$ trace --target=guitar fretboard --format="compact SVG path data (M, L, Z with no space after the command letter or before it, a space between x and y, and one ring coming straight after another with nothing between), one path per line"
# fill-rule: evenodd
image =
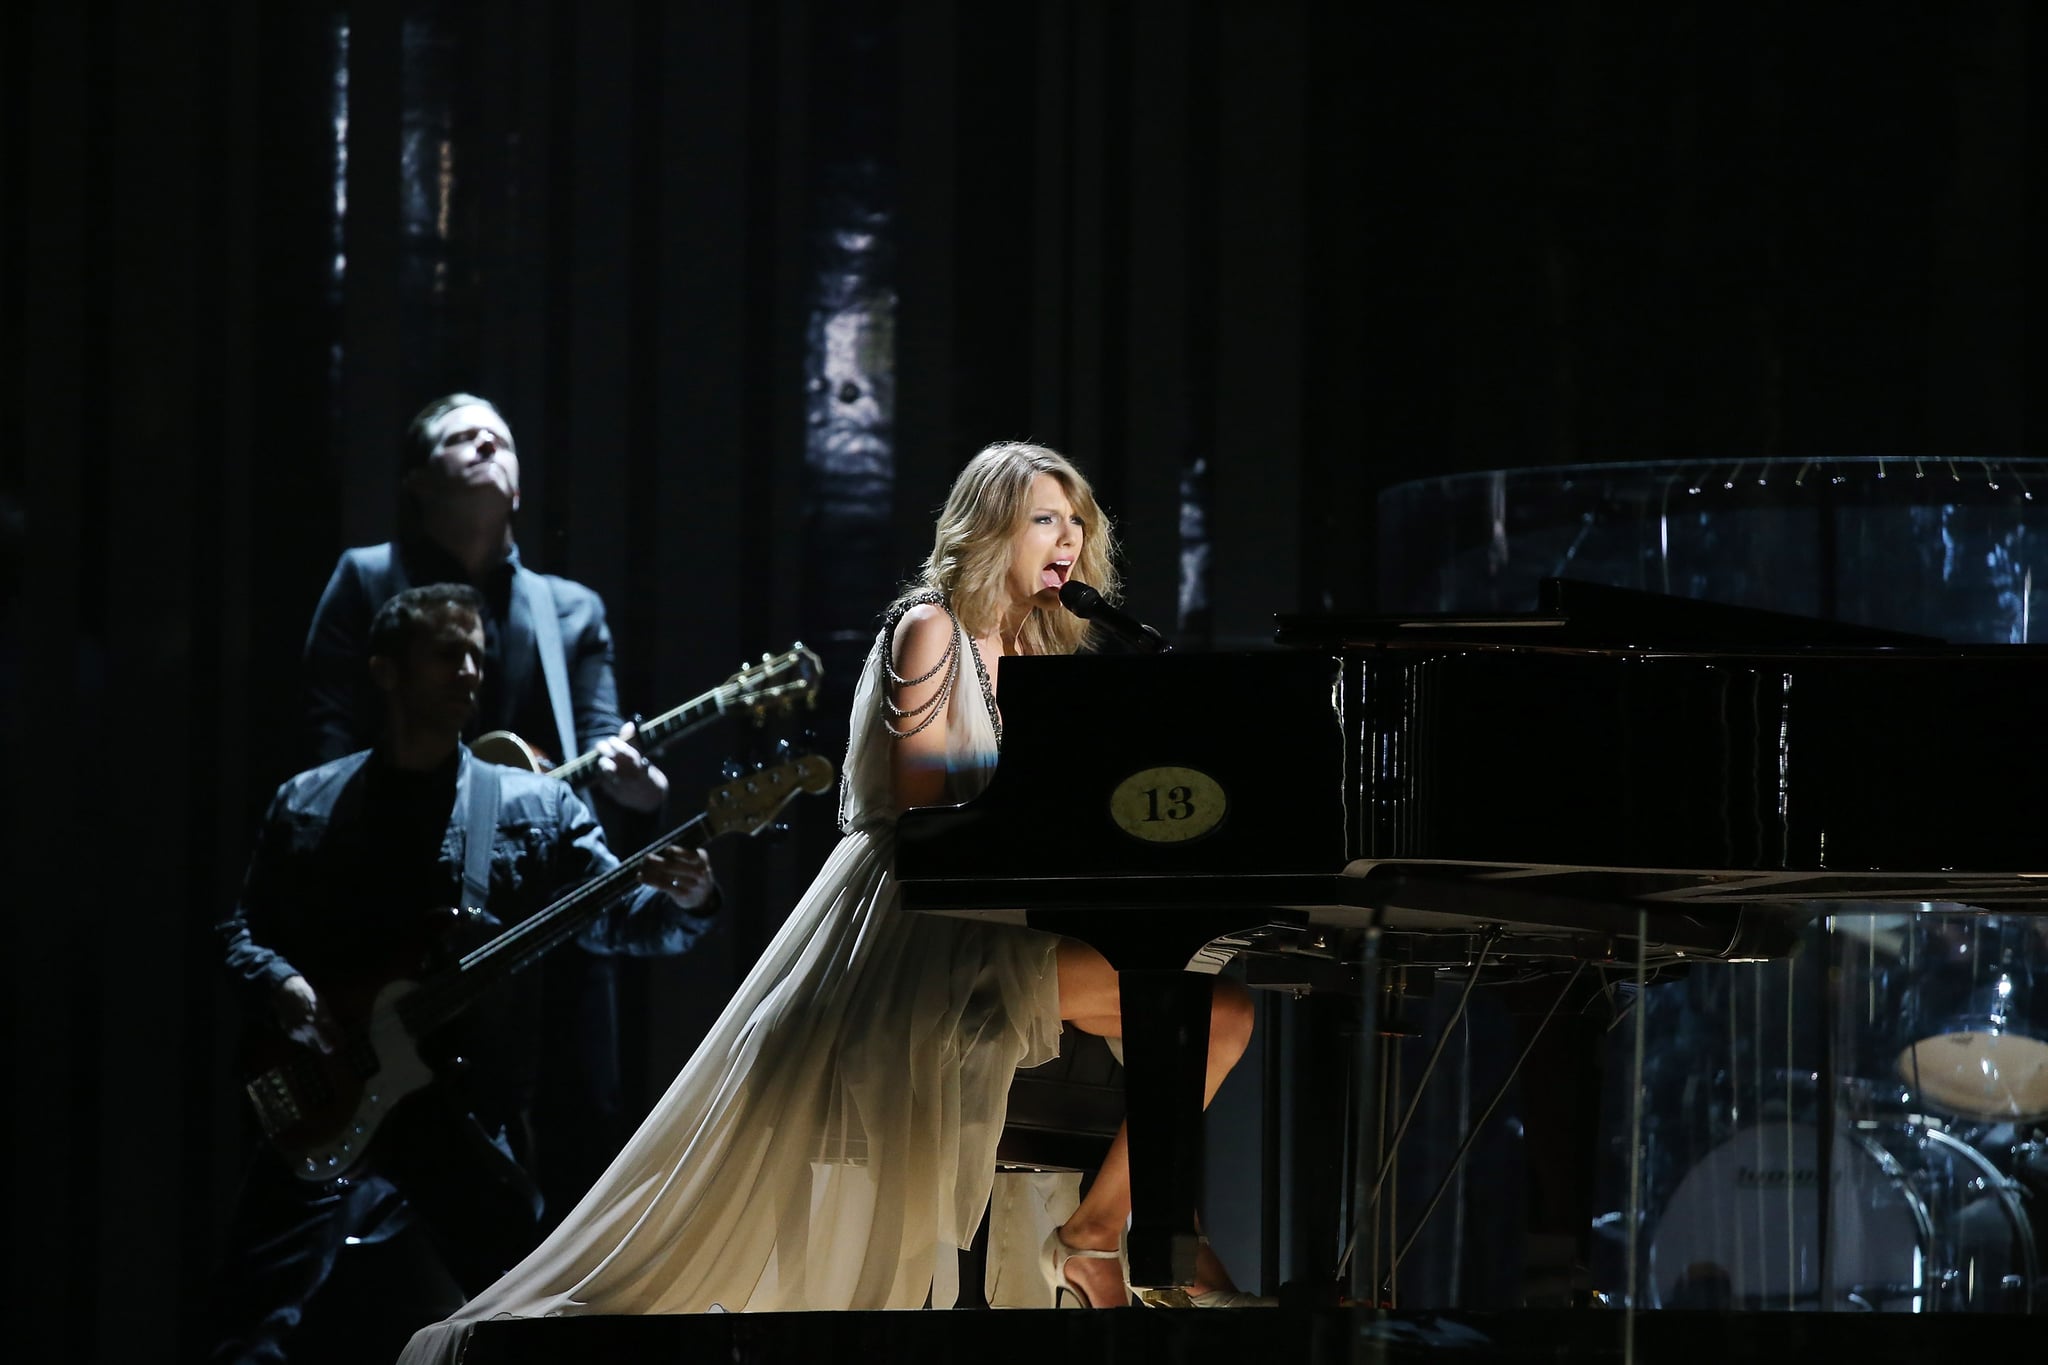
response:
M638 726L633 743L644 754L676 740L717 719L727 708L727 688L720 687L711 691ZM593 750L550 769L550 775L579 789L601 777L598 752Z
M707 809L599 876L510 927L461 958L450 970L422 982L418 988L400 999L396 1007L409 1031L416 1037L453 1018L494 985L531 964L579 930L607 906L632 890L641 865L656 852L682 844L701 848L708 837L726 833L751 833L767 824L799 791L822 792L832 786L832 764L811 754L728 782L710 793Z
M701 813L667 835L621 861L618 866L500 933L486 944L463 956L449 975L423 983L420 988L399 1001L397 1007L409 1030L417 1036L453 1019L490 987L531 965L559 943L574 934L612 902L632 890L640 866L653 853L685 842L701 847L700 832L708 817Z

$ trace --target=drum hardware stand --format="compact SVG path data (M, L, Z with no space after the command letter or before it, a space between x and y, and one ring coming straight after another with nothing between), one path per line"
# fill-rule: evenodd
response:
M1823 922L1822 1006L1816 1017L1818 1037L1816 1128L1816 1240L1815 1261L1819 1311L1834 1311L1835 1301L1830 1278L1834 1260L1830 1246L1832 1219L1836 1093L1833 1028L1839 1009L1839 970L1835 955L1837 917L1829 913Z
M2011 1154L2014 1175L2006 1176L2000 1171L1992 1189L2016 1227L2024 1233L2028 1226L2022 1200L2023 1193L2028 1187L2021 1174L2019 1147L2040 1144L2041 1132L2036 1128L2029 1142L2016 1145ZM2021 1313L2031 1315L2035 1310L2035 1293L2040 1274L2038 1251L2032 1235L2023 1235L2020 1241L2021 1251Z
M1351 1266L1360 1233L1377 1208L1384 1187L1397 1162L1400 1146L1419 1109L1426 1087L1464 1013L1493 944L1501 932L1499 926L1487 925L1456 1006L1442 1027L1435 1046L1417 1082L1415 1092L1392 1135L1380 1144L1375 1173L1368 1184L1363 1177L1371 1159L1365 1155L1366 1135L1382 1134L1387 1096L1380 1093L1387 1067L1380 1062L1380 1034L1387 1026L1399 1022L1398 1000L1385 1013L1389 1018L1383 1023L1380 1003L1379 918L1382 911L1375 908L1373 925L1368 929L1365 981L1366 1012L1360 1045L1366 1055L1360 1067L1361 1104L1368 1105L1370 1122L1361 1121L1353 1226L1337 1265L1337 1278L1342 1280ZM1385 1284L1378 1272L1379 1232L1375 1219L1370 1290L1375 1303ZM1354 1299L1359 1297L1356 1273L1351 1276ZM1398 1253L1388 1271L1388 1280L1398 1266ZM1398 1083L1391 1097L1398 1099Z
M1353 1175L1352 1202L1357 1212L1349 1240L1339 1260L1335 1280L1340 1284L1346 1283L1348 1268L1348 1295L1353 1304L1377 1306L1377 1238L1373 1265L1368 1269L1363 1259L1353 1260L1357 1238L1372 1189L1366 1135L1379 1131L1381 1121L1378 1094L1381 1070L1375 1044L1378 1026L1381 954L1386 904L1374 904L1363 937L1361 958L1362 1014L1357 1064L1358 1139L1352 1150Z
M1379 1049L1382 1059L1378 1112L1381 1129L1376 1135L1375 1146L1383 1170L1389 1164L1397 1173L1399 1148L1384 1129L1392 1106L1397 1103L1403 1087L1402 1066L1403 1058L1399 1040L1402 1035L1394 1030L1402 1024L1398 1010L1391 1019L1383 1019L1380 1036L1366 1042ZM1398 1211L1398 1189L1397 1185L1384 1202L1385 1217L1374 1220L1373 1231L1375 1243L1373 1261L1375 1268L1385 1264L1384 1252L1391 1249ZM1384 1276L1376 1275L1375 1282L1379 1287L1380 1301L1389 1311L1399 1308L1398 1279L1390 1266Z
M1630 1112L1630 1145L1626 1232L1627 1236L1626 1293L1623 1328L1623 1359L1626 1365L1634 1365L1636 1316L1639 1306L1639 1249L1641 1230L1642 1126L1644 1098L1643 1070L1645 1064L1648 915L1646 909L1638 909L1635 966L1636 997L1631 1006L1635 1013L1632 1035L1632 1077L1635 1082Z
M1536 1028L1512 1068L1476 1120L1470 1124L1447 1169L1406 1238L1396 1250L1388 1272L1389 1280L1393 1277L1461 1168L1463 1162L1497 1106L1505 1096L1549 1024L1569 994L1586 965L1582 958L1574 968Z

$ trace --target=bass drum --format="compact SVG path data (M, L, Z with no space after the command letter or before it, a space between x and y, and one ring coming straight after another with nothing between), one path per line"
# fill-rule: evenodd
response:
M1748 1127L1708 1152L1680 1181L1651 1232L1644 1300L1653 1307L1735 1310L2030 1311L2037 1272L2035 1240L2018 1191L1981 1152L1940 1126L1914 1121L1857 1120L1839 1127L1833 1143L1827 1289L1820 1282L1818 1133L1810 1124L1775 1120Z

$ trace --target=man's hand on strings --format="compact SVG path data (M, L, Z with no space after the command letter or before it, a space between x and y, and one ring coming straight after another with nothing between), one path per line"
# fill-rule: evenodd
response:
M280 1029L293 1041L316 1048L323 1053L334 1053L341 1043L339 1025L304 975L293 975L278 987L273 1001Z
M635 811L650 812L660 808L668 792L668 781L660 768L652 764L633 744L637 729L632 721L622 724L618 737L599 740L595 748L598 755L597 766L601 774L600 788L619 804Z
M700 908L711 896L714 884L708 859L700 850L680 845L671 845L648 856L640 866L639 877L644 884L657 888L688 909Z

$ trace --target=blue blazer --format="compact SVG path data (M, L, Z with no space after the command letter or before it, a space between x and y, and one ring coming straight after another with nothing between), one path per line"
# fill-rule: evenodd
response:
M578 755L620 728L611 638L601 597L583 584L524 568L515 549L508 559L511 582L497 630L496 653L485 665L499 674L494 685L486 678L487 712L479 715L472 730L512 729L560 760ZM375 611L396 592L447 576L419 563L425 553L390 542L343 551L316 609L304 647L310 761L321 764L374 744L382 728L383 702L367 670L368 633Z

